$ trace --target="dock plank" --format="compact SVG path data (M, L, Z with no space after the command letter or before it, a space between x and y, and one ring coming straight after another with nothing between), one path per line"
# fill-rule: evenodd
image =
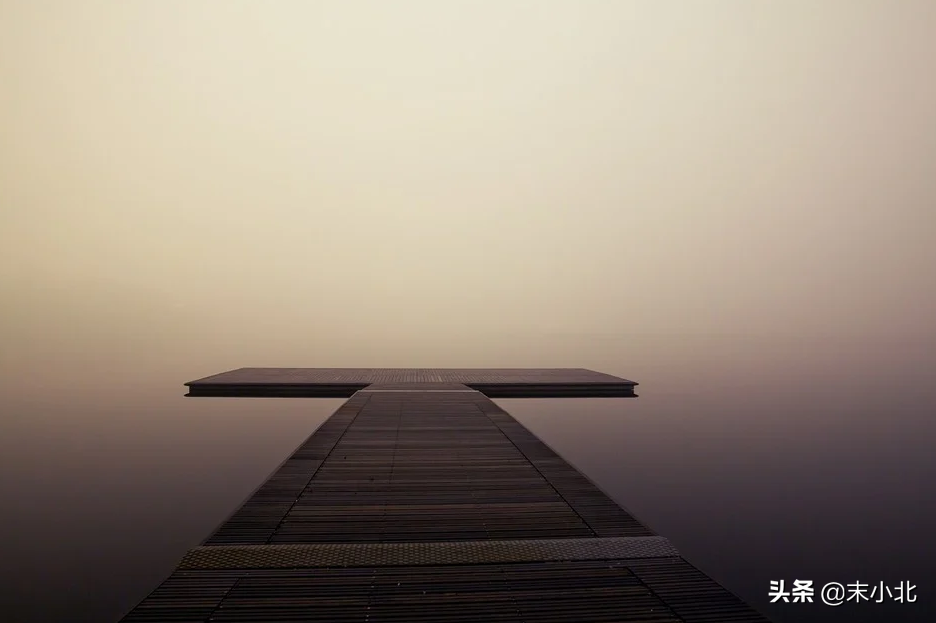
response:
M477 369L465 368L241 368L186 383L189 388L188 396L269 397L350 397L356 392L375 384L384 386L406 384L412 389L444 389L446 384L462 384L493 398L520 397L633 397L636 382L585 369L491 368Z
M191 549L171 576L122 620L128 623L167 621L285 621L454 621L703 623L717 620L760 623L767 620L682 558L670 543L634 518L470 382L547 383L543 371L477 371L446 374L427 369L310 372L307 368L268 373L234 372L207 378L209 385L276 379L305 384L367 381L271 475L261 487L198 547ZM574 374L565 371L552 377L561 384L578 383ZM594 383L596 373L583 371L581 383Z

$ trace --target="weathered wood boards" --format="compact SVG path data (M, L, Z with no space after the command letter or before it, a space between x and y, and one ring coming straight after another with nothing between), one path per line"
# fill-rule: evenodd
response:
M547 384L550 376L560 384L607 382L591 371L386 371L299 370L255 373L246 369L204 379L188 386L228 388L254 381L268 386L366 383L291 455L271 477L200 546L190 550L170 577L122 620L126 622L453 621L700 623L704 621L763 622L767 620L681 558L672 544L640 523L474 386L485 383L506 383L529 390L531 384Z
M348 397L372 384L450 383L463 384L492 398L523 397L634 397L635 382L586 369L495 369L395 368L241 368L187 383L189 396L244 397Z

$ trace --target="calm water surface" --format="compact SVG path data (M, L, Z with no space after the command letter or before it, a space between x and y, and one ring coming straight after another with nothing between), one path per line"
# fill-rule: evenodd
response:
M584 366L640 381L638 399L502 400L498 402L644 522L673 541L688 559L777 621L932 621L936 609L934 451L936 404L936 343L933 339L859 338L816 340L741 338L632 339L591 337L552 342L520 341L493 356L455 343L454 354L432 359L420 352L407 364L405 351L360 365L446 365L501 366ZM5 368L0 434L0 512L3 622L114 622L170 573L185 551L198 543L343 401L328 399L185 399L181 382L244 365L278 365L274 362L230 360L224 355L177 363L128 351L112 359L109 378L82 372L81 353L44 360L41 375L35 361ZM916 586L917 603L886 607L873 604L768 604L769 581L780 579L894 584L907 580ZM309 360L308 366L355 364Z

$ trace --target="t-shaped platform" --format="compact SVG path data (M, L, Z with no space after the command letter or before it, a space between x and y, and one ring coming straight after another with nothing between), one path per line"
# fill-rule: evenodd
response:
M242 368L187 383L189 396L292 397L349 397L373 384L404 384L412 390L418 384L425 389L440 388L439 383L462 384L491 398L560 397L634 397L635 382L586 369L468 368L453 369L429 368Z
M582 369L351 369L245 368L187 383L191 396L350 396L349 400L315 431L246 502L201 545L190 550L170 577L122 620L129 622L400 621L651 622L660 623L725 621L759 623L767 620L680 557L674 546L638 521L492 401L490 396L633 396L634 382Z

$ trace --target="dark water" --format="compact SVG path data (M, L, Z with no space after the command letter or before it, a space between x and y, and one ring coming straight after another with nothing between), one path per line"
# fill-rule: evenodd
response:
M936 473L936 344L932 339L854 338L819 341L771 339L705 339L666 346L666 340L629 349L625 342L593 338L576 359L574 340L559 350L525 344L521 354L502 353L500 365L584 366L640 381L638 399L502 400L498 402L643 521L674 542L686 558L779 622L852 621L894 622L936 620L936 493L932 482ZM276 365L268 362L206 360L193 363L147 360L135 367L130 354L110 366L111 377L83 374L77 358L31 367L31 374L8 373L4 383L0 437L0 554L2 621L9 623L115 621L169 573L186 549L197 544L342 402L338 400L239 399L185 399L181 382L242 365ZM768 604L769 582L782 579L815 582L915 584L915 604L848 603L836 608L818 603ZM406 362L405 354L373 365L459 365L452 357ZM466 350L460 365L495 365L493 360Z

